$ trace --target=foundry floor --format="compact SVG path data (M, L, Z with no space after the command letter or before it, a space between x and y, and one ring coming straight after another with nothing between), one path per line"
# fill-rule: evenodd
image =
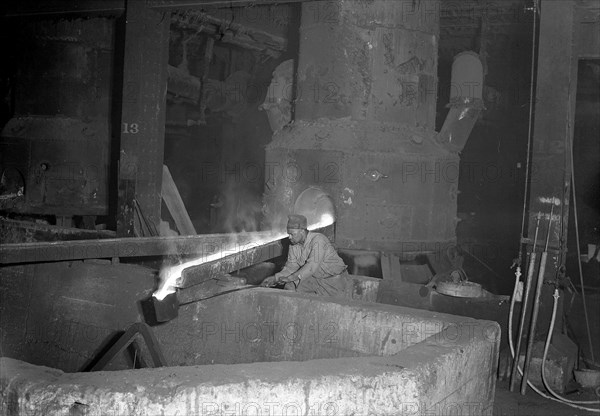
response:
M494 406L494 416L576 416L598 415L598 412L588 412L573 408L548 399L543 398L531 390L529 388L524 397L518 391L510 392L508 388L508 382L497 380L496 391ZM571 400L594 400L598 398L591 391L586 394L579 395L576 393L566 396ZM600 406L595 405L595 409L600 409Z

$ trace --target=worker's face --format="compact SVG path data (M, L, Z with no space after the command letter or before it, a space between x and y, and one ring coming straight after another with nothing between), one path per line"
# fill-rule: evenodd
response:
M291 244L296 245L294 244L302 243L304 239L305 235L304 232L306 231L302 229L292 229L288 228L287 231Z

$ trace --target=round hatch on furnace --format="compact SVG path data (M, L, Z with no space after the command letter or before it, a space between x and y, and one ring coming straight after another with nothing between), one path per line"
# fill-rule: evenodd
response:
M308 227L313 229L318 228L322 228L329 225L335 221L335 210L333 202L330 196L321 189L317 187L309 187L302 192L298 197L294 205L294 213L306 216L308 221Z

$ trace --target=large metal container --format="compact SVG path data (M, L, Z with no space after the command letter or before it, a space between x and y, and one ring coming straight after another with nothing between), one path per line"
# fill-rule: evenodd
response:
M266 150L266 207L270 218L293 211L296 197L308 187L320 188L332 198L337 212L336 244L342 248L404 252L438 251L440 246L455 243L456 209L459 163L457 151L438 141L434 128L437 93L438 1L387 1L351 2L338 0L321 4L303 4L297 82L295 122L276 133Z

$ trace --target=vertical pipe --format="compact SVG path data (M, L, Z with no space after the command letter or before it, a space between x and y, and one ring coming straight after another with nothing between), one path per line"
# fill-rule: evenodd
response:
M523 294L523 297L518 334L515 356L513 361L509 388L511 392L514 390L514 384L516 379L517 379L518 365L520 354L523 332L525 324L526 312L531 286L533 279L533 274L535 269L536 257L536 249L539 227L541 216L541 212L538 213L536 226L533 246L528 267L525 290Z
M546 241L544 251L542 252L537 280L536 290L534 295L533 308L528 338L526 354L523 371L523 376L521 382L521 395L525 395L527 386L527 377L530 363L533 351L533 347L535 332L539 310L540 299L543 281L546 267L550 234L551 234L554 204L554 199L552 199L552 208L551 208Z

